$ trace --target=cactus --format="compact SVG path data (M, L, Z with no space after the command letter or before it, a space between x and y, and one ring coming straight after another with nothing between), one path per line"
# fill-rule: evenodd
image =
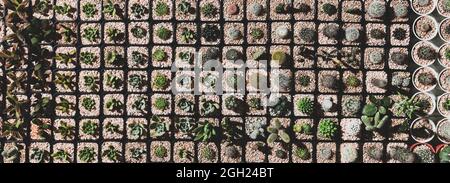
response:
M306 42L313 42L316 36L316 34L315 30L314 30L310 28L302 28L299 35L302 40Z
M354 27L350 27L345 30L345 37L347 41L353 42L359 39L360 35L360 31L356 28Z
M220 35L220 31L218 26L216 25L210 24L206 24L202 31L202 36L205 40L209 42L213 42L217 40L218 39Z
M239 40L237 39L241 38L242 34L240 30L235 28L231 28L227 30L228 37L229 37L233 40Z
M371 3L368 8L368 14L373 18L379 18L383 17L386 11L386 7L385 7L384 3L383 3L379 1L375 1Z
M264 12L264 8L261 4L257 3L253 3L250 7L250 10L252 13L253 14L257 16L263 15L261 14Z
M323 119L319 122L318 129L318 135L325 138L333 138L337 135L338 129L338 124L332 120L330 119Z
M383 62L383 53L380 51L374 51L370 53L369 56L369 61L374 64L379 64Z
M214 18L218 13L218 8L216 7L211 3L206 3L205 5L201 7L201 13L206 17L210 18Z
M230 60L235 61L241 59L241 54L242 56L241 52L235 49L230 49L226 52L225 56L227 60Z
M281 139L284 143L289 143L291 139L290 138L289 134L287 133L285 128L283 127L278 119L277 118L274 122L274 124L272 124L269 126L268 126L266 130L270 133L268 137L267 138L267 143L269 144L273 144L277 139Z
M238 158L240 154L238 150L235 146L229 146L225 147L225 154L224 152L225 156L226 156L230 158L234 159Z
M393 8L395 16L398 17L402 18L407 16L408 14L408 7L404 5L400 4L396 5Z
M372 29L370 32L370 34L371 38L376 39L384 39L386 35L386 34L383 30L379 29Z
M310 5L309 5L305 3L302 3L299 5L298 12L305 13L305 14L310 12L311 10L311 9Z
M331 75L325 75L322 77L322 81L321 85L327 88L332 89L337 89L339 80L335 77L337 76Z
M405 64L407 58L407 54L400 52L393 52L391 55L391 60L396 64L401 65Z
M412 163L415 161L415 157L414 153L413 153L408 149L404 147L394 147L392 151L391 150L390 155L393 159L398 161L402 163Z
M433 60L437 58L439 54L437 52L435 49L429 46L420 46L422 47L418 48L418 56L420 59L429 60Z
M364 124L366 126L365 129L369 131L373 131L379 129L381 129L388 120L389 119L389 115L387 113L388 107L390 106L391 102L390 98L385 96L383 99L377 99L373 96L370 96L369 99L371 103L367 103L363 108L361 120Z
M303 146L299 147L298 147L294 150L293 154L299 158L303 160L305 160L310 159L311 155L307 147Z
M407 35L407 31L402 28L397 28L395 29L394 29L393 33L393 37L398 40L403 40L407 38L406 33Z
M357 76L351 75L347 77L345 81L345 84L350 87L357 87L361 85L361 81L360 80Z
M312 113L314 108L314 102L308 97L304 97L300 99L297 102L297 109L301 112L308 115Z
M360 110L361 106L361 102L359 99L349 98L348 98L343 100L343 110L346 111L347 111L352 114L355 114Z
M366 149L365 153L366 152L369 157L375 160L381 160L383 155L382 149L378 148L374 146L370 146Z
M436 83L436 79L433 74L426 72L428 73L421 73L418 75L418 79L419 83L423 84L424 85L434 85Z
M326 3L322 5L322 11L328 15L329 16L331 16L337 13L337 9L336 6L330 3Z
M288 57L286 53L282 51L275 51L272 55L272 62L274 62L279 65L283 65L287 60L287 56Z
M299 80L299 84L302 86L307 86L311 83L311 79L310 76L306 75L301 75L298 80Z
M339 32L339 26L338 26L334 24L328 24L330 25L326 25L323 29L323 33L326 37L334 39L338 36Z

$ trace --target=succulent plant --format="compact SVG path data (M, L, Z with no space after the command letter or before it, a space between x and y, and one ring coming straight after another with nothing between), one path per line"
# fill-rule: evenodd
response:
M287 39L289 38L290 30L285 26L280 26L276 28L275 32L278 37L282 39Z
M194 110L194 103L185 98L182 98L178 101L177 106L178 107L183 111L187 113L192 113Z
M339 80L335 77L337 76L331 75L323 75L321 85L324 87L331 89L337 89L339 86Z
M159 117L160 116L153 115L151 118L151 122L149 126L150 132L150 137L154 137L153 138L162 136L168 132L169 130L169 124L164 121L165 120Z
M305 123L301 124L296 124L293 126L293 130L296 134L297 133L308 135L312 135L313 131L312 130L312 126L308 123Z
M41 1L36 1L36 4L34 4L33 9L33 11L39 13L43 15L48 15L49 12L52 6L52 4L48 1L50 0L39 0Z
M82 162L84 162L88 163L92 162L96 159L96 155L97 155L93 147L83 147L79 152L79 157Z
M417 0L418 5L422 7L429 5L432 1L428 0Z
M439 157L439 162L442 163L450 163L450 146L446 145L448 146L443 147L440 151L438 155Z
M261 14L264 12L264 8L261 4L257 3L254 3L250 5L250 9L251 13L257 16L263 15Z
M98 123L96 123L91 120L88 120L84 122L81 127L81 130L84 134L94 136L98 134L99 127Z
M169 5L167 3L160 1L159 1L156 3L155 10L157 16L162 16L169 15L170 9Z
M348 98L343 100L343 110L348 112L353 115L359 112L359 111L361 107L361 101L358 99L352 98Z
M402 147L394 147L389 153L392 159L396 160L402 163L413 163L415 160L416 159L414 153L412 153L409 149Z
M138 139L142 137L146 134L147 130L142 123L136 122L137 121L132 121L128 126L130 133L128 137L131 139Z
M177 153L177 156L182 159L186 159L191 160L193 159L193 155L192 152L184 148L180 148Z
M271 115L278 116L282 116L286 115L290 113L289 106L291 104L286 96L282 95L282 96L277 97L270 100L271 106L269 106L269 111Z
M265 137L264 131L265 133L265 127L264 127L267 123L264 119L258 118L254 121L253 122L245 123L245 127L246 133L249 137L249 138L253 139L257 139L259 135L260 136Z
M352 42L357 41L360 37L360 33L359 29L358 29L354 27L350 27L345 30L345 36L346 40Z
M220 31L218 26L213 24L206 24L204 28L202 30L202 36L205 40L209 42L213 42L217 40L218 39L220 35Z
M117 112L122 110L123 105L122 101L121 101L117 99L111 98L106 101L106 109L110 111L117 111Z
M193 118L185 117L180 117L182 118L177 118L177 120L175 120L175 128L179 131L183 133L188 133L194 128L195 122Z
M227 31L227 33L228 37L232 39L233 40L237 40L241 38L242 37L242 33L239 29L235 28L229 28Z
M70 162L71 156L67 151L60 149L56 150L54 150L56 151L52 153L51 156L52 157L56 160L59 160L65 162Z
M333 138L337 135L338 131L338 124L332 120L330 119L323 119L319 122L318 129L318 135L325 138Z
M205 17L210 18L214 18L218 13L218 8L211 3L207 3L201 7L201 12Z
M345 12L353 15L361 15L362 13L362 11L358 8L349 8L345 10Z
M146 55L138 51L132 51L131 56L131 61L135 64L140 65L144 64Z
M254 109L259 110L263 108L261 98L253 98L249 99L248 105L249 107Z
M82 11L86 16L88 18L93 18L95 14L96 15L98 11L95 4L91 3L87 2L89 3L85 3L82 7Z
M396 64L400 65L404 65L406 63L407 59L407 54L400 52L393 52L391 55L391 60Z
M259 39L263 38L264 36L264 31L260 28L252 28L250 32L250 34L253 38L258 40Z
M202 102L201 109L200 109L202 113L206 116L211 115L215 115L218 111L219 113L220 106L217 102L210 100L203 100Z
M238 150L235 146L229 145L231 146L226 146L225 149L225 154L224 152L225 156L226 156L230 158L235 159L239 157L240 156L240 152Z
M314 30L310 28L302 28L300 31L299 35L302 40L309 43L309 42L313 42L314 41L316 37L316 33L315 30Z
M391 105L391 100L389 97L385 96L385 97L381 99L377 99L373 96L370 96L368 100L372 103L366 103L364 107L363 108L361 120L365 125L365 129L369 131L373 131L379 129L381 129L384 125L389 119L389 115L387 114L389 106Z
M166 147L162 145L157 145L155 148L153 155L158 158L164 158L168 156L168 151Z
M72 14L73 9L69 4L65 3L61 4L63 5L58 5L54 6L54 9L57 14L63 15L70 16L71 12Z
M407 36L407 31L405 29L401 28L395 28L393 32L393 37L398 40L404 40L407 38L406 34Z
M403 4L398 4L393 7L394 13L396 17L401 17L399 18L406 17L408 14L408 6L402 5Z
M67 140L68 139L72 139L75 135L75 126L71 125L64 121L61 121L60 124L55 131L61 135L63 139Z
M120 151L115 148L114 146L110 145L109 144L108 148L105 149L102 154L102 157L106 157L109 160L113 162L117 162L121 161L122 156Z
M345 82L346 86L353 87L359 87L361 85L361 81L358 77L354 75L349 75L351 76L346 77Z
M152 57L154 60L159 62L166 61L168 56L166 52L162 49L155 49L155 50L152 55Z
M132 107L131 105L132 108L141 112L143 112L147 107L147 98L142 96L137 97L132 103Z
M83 33L82 37L86 39L91 42L93 42L98 41L96 40L100 38L100 36L99 29L95 27L89 26L90 27L86 27L83 31Z
M383 55L382 51L373 51L369 53L369 61L373 64L379 64L383 62L384 53Z
M154 102L153 107L154 105L155 109L163 111L167 109L168 109L169 105L169 102L167 98L161 97L157 97Z
M375 160L381 160L383 156L383 153L382 148L378 148L375 146L369 146L365 151L369 157Z
M278 158L282 159L286 159L288 156L287 152L284 150L279 149L275 151L275 156Z
M285 143L289 143L291 139L290 138L289 134L287 133L285 128L281 125L281 122L277 119L276 119L273 124L269 125L267 128L267 132L269 132L270 133L268 137L267 138L267 142L268 144L272 144L278 139L282 140Z
M413 119L416 115L420 115L424 113L424 109L426 106L419 100L413 97L409 97L402 95L399 97L402 98L398 101L394 103L393 107L395 110L397 115L406 115L409 119Z
M307 85L308 87L311 82L311 80L310 76L306 75L302 75L297 79L299 80L299 84L302 86L306 87Z
M131 5L131 13L134 17L139 19L145 16L145 15L148 11L148 9L144 6L138 3L135 3Z
M142 87L144 84L145 77L142 75L137 74L133 74L129 76L128 81L129 85L135 88L142 88Z
M224 103L225 101L225 106L228 110L232 110L233 112L240 113L244 113L246 112L245 107L245 102L238 98L234 96L228 96L227 98L226 96Z
M181 37L182 41L188 43L195 40L195 32L185 27L181 29Z
M89 65L93 65L94 62L96 62L97 56L92 52L81 52L80 54L80 58L79 58L82 63Z
M347 162L352 163L356 161L358 157L358 153L357 149L350 146L345 146L340 149L342 162Z
M216 157L217 156L217 152L212 148L208 146L206 147L202 149L201 148L201 153L199 153L203 156L202 157L209 161L213 161Z
M172 35L172 31L168 29L165 27L158 27L160 28L156 29L156 33L157 37L165 41L170 39Z
M435 76L431 73L425 72L427 73L419 73L418 78L419 83L423 84L424 85L432 85L436 84L436 80Z
M231 49L227 50L227 51L225 55L226 59L229 60L235 61L241 59L242 55L242 53L236 49Z
M107 74L105 78L105 82L106 86L117 89L121 87L122 85L122 79L118 76L110 74Z
M197 126L193 131L193 132L195 135L194 141L198 141L200 140L204 142L209 140L213 138L217 135L216 130L216 128L212 123L207 120L206 120L202 122L199 122Z
M338 26L334 24L330 24L326 25L323 29L323 33L326 37L334 39L338 37L340 29L339 26Z
M283 14L288 13L290 9L290 5L283 3L278 3L275 7L275 12L279 14Z
M311 12L311 6L305 3L301 3L298 8L298 10L297 8L298 12L300 12L305 14Z
M190 3L186 1L181 1L177 6L178 9L181 13L186 14L190 13L192 9L192 7Z
M305 146L300 146L296 148L295 149L293 153L293 155L294 155L299 158L303 160L307 160L311 158L311 153L310 153L308 148Z
M379 1L373 1L369 6L367 11L370 17L371 16L373 18L382 18L386 12L386 9L385 4Z
M83 98L82 103L82 105L86 110L91 111L95 109L96 102L95 101L95 100L89 97L85 97L87 98Z
M103 13L107 14L111 16L116 16L119 8L119 5L112 2L112 0L108 0L104 5L103 9Z
M130 30L132 34L132 36L134 36L136 38L140 39L144 38L147 34L147 29L146 31L143 27L139 26L135 26L130 29Z
M383 30L379 29L372 29L370 32L371 39L372 38L380 40L378 39L384 39L386 37L386 33Z
M314 102L308 97L302 97L304 98L300 98L297 102L297 109L301 112L308 115L312 113L314 108Z
M329 16L331 16L337 13L337 9L336 6L330 3L326 3L322 5L322 11L328 15Z
M85 86L91 90L92 91L97 91L98 87L98 77L92 76L85 76L83 77L84 81L84 86Z
M437 52L435 49L429 46L422 46L418 48L418 56L420 59L429 60L433 60L437 58L439 54Z

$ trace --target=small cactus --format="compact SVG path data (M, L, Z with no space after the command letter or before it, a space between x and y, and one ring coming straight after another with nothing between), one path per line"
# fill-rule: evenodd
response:
M428 73L421 73L418 75L418 79L419 83L423 84L424 85L434 85L436 82L436 78L432 75L434 74Z
M373 18L382 18L384 15L386 11L386 7L385 7L384 3L383 3L379 1L375 1L371 3L368 8L368 14Z
M395 16L398 17L402 18L407 16L408 12L408 7L404 5L400 4L396 5L393 8Z
M316 34L315 30L314 30L310 28L302 28L300 31L300 37L303 41L308 42L313 42L316 36Z
M369 56L369 61L374 64L379 64L383 62L383 53L380 51L374 51L370 53Z
M339 32L339 26L332 24L328 24L330 25L325 26L323 32L323 33L326 37L335 39L338 36Z
M418 50L418 56L420 59L427 60L433 60L437 58L438 56L438 52L437 54L436 50L429 46L421 46Z
M356 28L354 27L350 27L345 30L345 37L347 41L353 42L359 39L360 35L360 31Z

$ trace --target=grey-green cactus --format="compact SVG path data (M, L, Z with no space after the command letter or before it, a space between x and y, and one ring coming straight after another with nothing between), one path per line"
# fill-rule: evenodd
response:
M364 128L369 131L373 131L382 128L384 124L388 121L389 117L387 113L388 108L391 104L391 102L390 98L385 96L383 99L377 99L373 96L370 96L369 99L371 103L367 103L364 107L362 112L363 116L361 118L362 121L366 127Z

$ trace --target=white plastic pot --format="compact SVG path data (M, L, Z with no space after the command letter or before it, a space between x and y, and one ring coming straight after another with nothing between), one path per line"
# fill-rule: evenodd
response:
M427 118L418 118L414 120L410 125L410 133L412 138L416 141L420 143L426 143L431 141L436 135L436 126L433 121ZM433 135L427 139L423 140L420 140L415 137L412 133L413 126L420 120L424 120L423 119L428 121L430 123L432 127Z
M414 57L414 51L418 45L424 43L431 46L432 47L437 51L439 51L439 49L436 45L431 42L427 41L420 41L416 43L413 47L411 53L414 64L415 62L418 65L423 67L431 65L436 61L434 60L431 62L427 64L421 64L415 59L419 59Z
M441 58L444 58L445 60L445 55L440 55L439 54L438 60L439 64L444 67L446 68L450 68L450 64L446 65L444 64ZM450 44L448 43L444 43L446 44L443 44L440 46L438 51L439 53L440 54L440 53L446 46L450 46ZM450 50L450 47L448 47L449 48Z
M419 17L414 20L412 30L413 28L413 33L417 39L425 41L428 41L434 38L435 38L439 31L439 25L435 18L431 16L427 15L424 15ZM432 20L434 25L436 28L435 32L433 33L431 37L426 39L420 38L416 32L416 24L419 19L421 18L424 17L428 18Z
M438 77L438 74L433 68L429 67L420 67L418 68L413 72L412 79L413 86L418 90L422 92L427 92L432 90L436 88L435 87L439 84L436 84L432 87L426 90L419 89L416 85L415 80L417 72L421 69L428 69L432 70L433 75L434 75L437 81Z
M440 9L439 6L439 2L444 1L442 0L437 0L436 8L439 14L440 15L444 17L450 17L450 13L444 14L444 10Z
M440 106L437 106L437 110L441 116L448 118L450 117L450 114L447 114L447 115L441 110L440 105L441 100L444 96L449 95L450 95L450 93L445 93L443 94L438 97L437 98L437 104L435 104Z
M441 83L441 79L440 79L442 74L445 72L450 70L449 68L445 68L447 69L443 69L439 74L437 79L439 87L444 91L446 92L450 92L450 90L444 88Z
M426 114L429 115L433 114L436 109L436 97L428 93L424 92L417 92L419 93L415 93L412 97L413 98L420 94L424 94L430 97L431 99L431 110Z
M432 5L433 3L433 7L429 12L421 13L420 13L416 10L415 9L413 5L413 1L417 1L415 0L411 0L411 7L413 8L411 8L416 14L421 15L427 15L431 13L436 9L437 3L439 1L435 0L431 0L433 1Z
M443 143L448 144L450 144L450 141L447 141L441 138L440 139L438 128L439 130L439 127L445 123L446 121L446 123L450 123L450 120L447 118L445 118L441 120L437 123L436 128L436 133L438 134L437 136L439 140Z
M441 39L442 40L447 43L449 43L450 41L450 40L447 40L442 36L441 29L442 31L441 27L444 22L449 21L450 21L450 18L446 18L439 23L438 32L439 36Z

